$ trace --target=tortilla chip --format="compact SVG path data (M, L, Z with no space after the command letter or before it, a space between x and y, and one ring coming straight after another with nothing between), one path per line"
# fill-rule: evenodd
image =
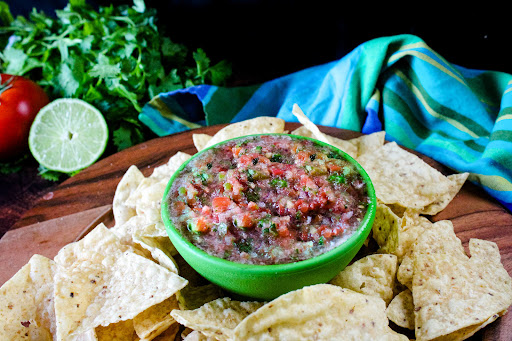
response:
M138 315L133 320L133 326L138 337L142 339L148 339L150 340L161 334L169 328L172 324L177 322L169 315L171 311L178 308L178 304L175 294L160 303L150 307Z
M187 281L159 265L130 251L120 252L115 251L98 254L94 251L77 248L81 253L76 260L67 267L58 266L55 276L55 310L57 322L57 335L64 339L78 335L90 329L132 319L143 311L173 295L187 284Z
M171 341L180 340L176 338L178 333L180 329L180 325L177 323L173 323L170 327L157 336L153 339L151 340L158 341ZM142 339L139 341L149 341L149 339Z
M387 318L385 314L385 302L380 298L362 294L333 285L325 284L318 284L285 294L266 304L243 320L233 331L236 340L327 340L343 338L351 340L409 340L406 336L396 333L389 327Z
M105 257L106 254L113 255L118 255L126 251L133 250L129 245L122 244L120 239L109 229L102 223L101 223L79 241L68 244L62 248L54 258L55 262L61 266L67 268L71 267L75 264L85 261L96 264L101 262Z
M423 231L406 254L403 259L399 267L397 274L398 281L412 290L412 283L414 272L414 262L416 253L427 253L436 249L440 252L442 251L451 250L454 257L456 256L461 259L466 258L465 252L461 242L455 235L452 222L448 220L442 220L431 225L428 229Z
M198 331L190 331L192 332L188 333L184 338L182 334L183 340L184 341L213 341L218 340L212 337L208 337Z
M251 134L274 133L283 133L284 131L285 121L279 118L273 117L262 116L240 122L230 124L220 130L215 134L211 138L204 147L205 148L209 147L215 144L226 140Z
M117 323L111 324L107 326L100 326L95 328L96 338L99 341L124 341L133 339L134 331L134 326L132 320L127 320L125 321L121 321Z
M349 142L355 146L357 150L356 159L363 155L379 148L384 145L385 141L385 131L381 131L370 134L347 140Z
M512 279L502 265L498 247L494 242L475 239L469 241L470 259L459 247L460 241L448 224L442 225L436 223L419 237L414 245L413 254L413 278L412 291L415 308L415 324L417 340L430 340L440 338L461 340L470 336L505 312L512 303Z
M134 240L139 236L151 238L158 240L168 237L162 222L154 223L147 221L146 216L138 215L131 218L124 224L117 224L113 227L109 229L120 239L121 243L135 247L147 249L146 251L151 251L151 247L144 245L143 246L141 240ZM165 250L172 256L176 255L177 252L172 244L164 247L169 247Z
M449 175L447 177L450 181L450 185L448 191L439 197L432 203L422 209L421 209L420 213L430 215L434 215L444 210L453 199L463 186L469 175L469 173L462 173Z
M130 192L130 194L125 200L125 206L130 207L135 209L136 215L144 217L147 224L153 224L162 229L162 236L166 236L165 230L161 221L161 202L167 185L171 177L180 166L191 157L188 153L178 152L169 159L167 163L155 168L150 176L142 179L136 189Z
M402 260L412 247L414 243L421 234L426 230L432 226L432 222L425 217L419 215L417 211L407 210L401 219L402 223L399 234L399 241L397 249L393 252L398 258L399 265L402 261Z
M184 310L191 310L196 309L202 306L207 303L224 296L224 294L221 288L212 283L205 284L207 285L198 286L188 285L176 294L178 301L179 309Z
M235 301L225 297L210 302L194 310L173 310L170 315L181 324L194 330L199 331L208 337L213 337L219 340L228 340L233 338L233 331L238 324L245 318L263 305L261 302L243 302Z
M372 236L376 241L380 248L379 248L378 252L383 253L393 253L399 248L399 235L402 223L400 218L386 205L378 203L374 222L372 226Z
M368 295L382 298L388 304L392 299L394 294L393 290L395 286L395 281L397 269L397 260L396 256L389 254L373 254L358 260L348 266L332 279L329 283L335 285Z
M196 148L198 152L204 149L205 147L212 137L213 136L211 136L207 134L193 134L192 136L194 145Z
M400 147L394 142L390 142L377 149L362 155L358 160L370 177L375 188L377 197L383 204L397 204L403 207L408 208L421 209L435 202L448 193L453 183L445 176L422 160L422 159Z
M136 189L132 191L126 199L126 204L133 207L144 206L159 207L162 198L166 187L171 177L178 168L192 156L182 152L178 152L170 158L165 164L155 167L152 174L148 177L142 179L139 183Z
M397 279L399 283L410 289L412 289L413 272L414 260L412 256L412 251L409 251L402 260L402 261L399 266L397 273Z
M385 143L385 131L378 132L346 140L338 138L322 133L314 123L309 120L306 115L301 114L300 107L294 115L296 116L303 125L291 132L291 134L301 136L313 138L317 139L330 144L342 150L351 156L356 159L366 153L379 148Z
M78 341L98 341L98 338L96 333L96 329L91 329L73 338L73 340Z
M302 126L291 132L291 134L301 136L312 138L316 139L329 144L343 151L349 155L355 158L357 155L357 147L347 141L325 134L321 132L317 128L314 134L307 126ZM316 127L311 121L310 125Z
M0 290L0 334L3 340L19 340L23 339L36 340L53 340L56 334L56 326L54 310L53 279L56 264L53 261L45 257L38 255L34 255L25 266L22 267L13 277L3 284Z
M112 209L114 217L116 224L122 224L132 217L136 214L134 207L127 205L126 201L133 191L135 191L139 184L144 179L144 175L140 171L135 165L131 165L128 169L120 181L116 188L114 196Z
M415 324L414 306L412 292L408 289L407 289L397 294L389 304L386 310L386 314L389 320L393 322L397 325L401 327L413 330L415 329Z
M343 151L349 155L355 158L357 155L357 146L352 143L348 141L331 136L327 135L320 131L318 127L304 114L298 105L294 104L292 112L303 126L296 129L291 134L296 135L313 138L323 142L331 145Z
M173 258L173 254L178 254L174 246L168 237L147 237L140 233L136 233L133 237L134 242L140 245L141 247L150 252L152 258L160 265L177 274L178 274L178 268L176 263Z
M155 167L152 174L148 177L157 182L161 180L166 180L168 181L175 171L186 161L190 159L191 155L180 151L175 154L169 158L168 162L162 165Z
M135 208L138 215L142 215L147 214L146 210L153 209L158 210L160 206L164 193L166 187L170 178L170 177L166 179L158 179L149 177L142 180L136 190L133 191L126 201L127 206ZM150 219L145 219L149 222L154 222L159 220L157 215L156 218Z

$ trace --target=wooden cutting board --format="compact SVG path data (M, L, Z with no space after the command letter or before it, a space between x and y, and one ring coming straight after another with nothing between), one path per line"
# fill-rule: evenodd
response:
M105 158L66 181L38 201L35 206L26 213L0 241L0 259L4 265L1 273L0 284L3 283L28 261L31 255L38 253L52 258L61 246L74 241L100 221L104 221L109 227L114 223L108 212L118 183L129 166L136 165L147 177L154 167L166 163L171 156L180 151L192 154L196 152L192 138L192 133L204 133L212 135L225 125L218 125L180 133L148 141ZM452 220L456 232L466 249L470 238L479 238L496 242L500 250L502 261L509 274L512 274L512 215L485 192L471 183L466 183L460 192L445 210L432 218L433 221L448 219ZM471 340L512 340L512 314L508 313L497 321L476 334ZM360 136L360 133L328 127L320 127L322 131L330 135L346 139ZM449 170L431 159L416 153L431 165L445 174L451 174ZM287 122L286 129L291 131L300 125Z

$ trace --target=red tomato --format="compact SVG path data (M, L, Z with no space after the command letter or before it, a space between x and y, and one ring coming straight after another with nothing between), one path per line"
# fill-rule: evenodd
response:
M243 218L239 221L238 222L238 226L244 228L249 228L253 227L254 222L250 215L246 214L245 214L241 217Z
M49 98L40 86L32 81L20 76L15 76L4 74L0 74L0 160L4 160L18 155L26 149L28 144L28 136L31 125L36 115L42 107L49 103Z
M231 200L227 197L215 197L212 201L212 207L213 207L215 211L222 212L226 211L228 209L231 202Z
M199 217L196 223L196 230L199 232L203 232L203 233L208 231L209 227L204 218L203 217Z

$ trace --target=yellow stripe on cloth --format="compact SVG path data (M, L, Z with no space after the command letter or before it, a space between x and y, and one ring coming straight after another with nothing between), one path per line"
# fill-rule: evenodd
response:
M512 119L512 114L508 114L501 116L495 121L498 122L503 120Z
M457 129L468 134L469 135L474 138L479 138L480 136L475 133L458 121L451 118L445 116L437 112L432 108L429 105L421 92L406 76L402 71L396 70L395 74L402 79L411 90L416 97L422 104L429 114L439 119L443 120L447 122Z
M188 121L174 114L162 100L157 96L156 96L148 103L152 106L159 111L162 116L170 120L173 120L178 122L182 124L191 129L199 128L202 127L201 125Z
M474 181L482 184L491 189L498 191L512 191L512 184L506 179L500 176L496 175L485 175L481 174L471 173L468 178L470 181Z
M512 92L512 88L511 84L512 86L512 80L510 81L509 81L507 85L511 87L504 91L504 94L506 94L510 92Z
M438 69L442 72L455 79L462 84L466 86L466 82L454 71L448 68L432 58L426 54L422 52L413 49L422 48L426 49L440 58L444 60L441 56L439 56L436 52L432 50L424 43L420 42L420 43L409 44L403 46L389 58L388 62L392 62L402 57L407 55L411 55L416 57L430 64Z

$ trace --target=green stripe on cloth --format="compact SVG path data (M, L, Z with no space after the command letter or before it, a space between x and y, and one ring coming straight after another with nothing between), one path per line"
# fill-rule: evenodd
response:
M493 141L502 140L500 141L512 142L512 131L508 130L497 130L492 133L491 136L490 140Z
M498 163L505 169L512 169L512 153L508 152L505 150L501 148L497 149L491 147L487 148L486 148L483 154L483 157L491 159Z
M419 139L424 140L434 133L446 139L454 139L442 130L434 130L427 127L414 115L413 111L400 95L393 91L393 90L386 87L383 91L383 97L386 107L390 107L395 111L397 115L401 115L408 124L414 133ZM479 145L473 140L462 141L466 146L476 152L482 153L485 149L485 146ZM417 144L403 144L406 146L413 149L417 147ZM390 122L385 117L385 124L389 126ZM407 141L411 141L409 137Z
M490 116L495 116L498 111L499 113L501 99L507 85L506 74L494 72L493 73L487 72L480 72L479 74L473 77L466 77L466 82L472 91L480 100L482 104L487 110Z
M412 68L407 69L407 74L399 70L395 70L395 74L402 79L416 97L427 113L438 119L445 121L457 129L470 135L471 137L476 138L489 135L489 132L480 125L470 119L447 107L442 105L435 101L423 87L420 81L412 69Z
M477 152L481 153L485 151L485 146L481 145L477 143L473 140L466 140L462 142L469 148Z
M394 111L404 117L404 118L409 124L411 128L414 132L419 138L424 139L429 135L431 131L413 114L412 110L404 99L391 89L385 87L383 90L383 100L386 105L394 109Z
M391 56L404 45L421 42L420 38L410 35L401 35L401 36L378 38L370 41L361 46L360 54L355 67L350 77L350 82L343 101L344 106L342 118L340 127L346 129L360 131L364 121L364 108L373 95L381 72L385 69Z

